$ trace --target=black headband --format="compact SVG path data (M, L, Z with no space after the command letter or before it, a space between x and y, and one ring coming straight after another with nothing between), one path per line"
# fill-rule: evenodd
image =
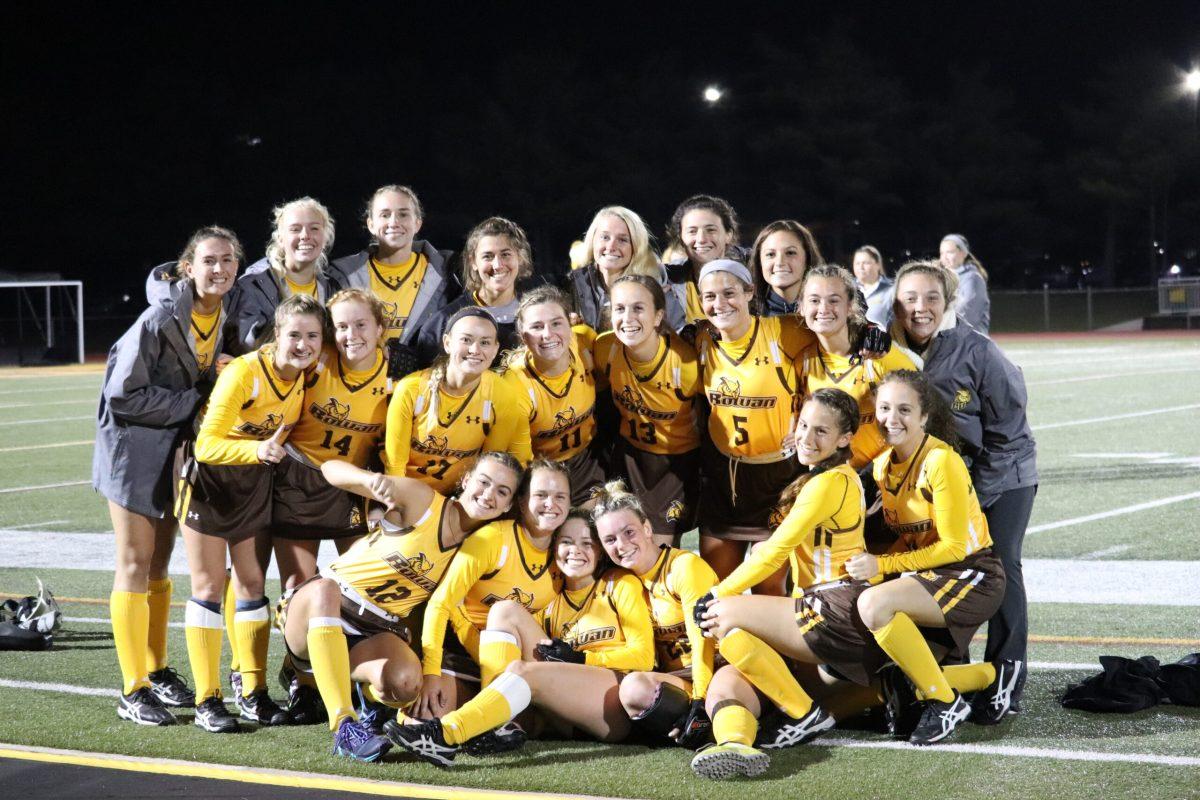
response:
M499 333L499 325L493 315L483 308L475 305L471 305L463 308L454 313L448 320L443 329L443 335L448 334L455 324L460 320L469 317L475 317L484 319L491 323Z

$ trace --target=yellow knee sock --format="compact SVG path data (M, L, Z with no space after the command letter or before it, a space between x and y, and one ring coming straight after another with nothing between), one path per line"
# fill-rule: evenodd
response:
M170 578L149 581L147 594L149 614L146 666L147 672L156 672L167 666L167 633L173 584Z
M122 676L122 690L124 694L129 694L138 689L149 685L146 667L147 631L149 624L148 596L144 593L113 591L110 596L110 614L115 645Z
M712 728L714 739L717 744L737 743L749 746L753 746L758 727L758 721L746 707L735 701L721 701L714 713L712 719Z
M308 657L319 692L328 713L330 729L335 731L343 718L357 719L351 699L350 665L347 641L339 618L314 618L310 619L307 634Z
M980 691L987 688L996 678L994 665L989 662L977 662L968 664L947 666L942 668L947 681L951 687L961 693Z
M486 688L460 708L442 717L443 734L448 744L461 744L476 736L500 726L512 719L529 705L531 698L530 688L523 678L510 672L505 672L498 677Z
M521 651L515 637L508 632L486 629L479 635L479 661L481 676L481 688L489 685L509 664L521 658Z
M201 604L194 599L188 602L185 613L185 634L193 678L197 705L210 697L221 697L219 673L221 654L223 620L221 614Z
M230 670L235 672L240 671L239 660L239 653L236 640L236 628L235 624L236 602L232 579L227 577L222 605L225 632L228 639L231 656Z
M248 696L255 691L266 687L265 675L270 633L269 609L266 597L256 601L238 601L238 608L235 614L235 639L238 650L238 662L242 676L242 696Z
M872 633L881 648L911 680L919 697L926 700L935 699L945 703L953 700L953 691L922 635L907 613L897 612L887 624Z
M736 667L758 690L762 692L791 717L799 720L812 710L812 700L793 676L780 655L759 638L743 630L735 628L720 641L719 650L729 663Z

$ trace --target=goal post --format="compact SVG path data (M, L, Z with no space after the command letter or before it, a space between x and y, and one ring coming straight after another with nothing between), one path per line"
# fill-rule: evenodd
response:
M0 297L4 298L0 307L0 364L19 365L78 362L83 363L85 359L84 338L83 283L77 280L0 280Z

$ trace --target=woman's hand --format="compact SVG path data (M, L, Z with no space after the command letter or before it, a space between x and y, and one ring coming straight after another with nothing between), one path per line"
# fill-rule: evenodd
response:
M452 710L451 705L454 688L452 684L454 678L443 675L424 675L422 679L422 687L414 706L414 715L421 719L430 719L442 716Z
M364 489L370 493L373 498L383 504L387 510L392 510L396 507L393 484L389 478L382 473L370 472L364 481Z
M286 454L282 444L291 425L281 425L274 433L271 438L260 443L257 449L257 456L260 462L267 464L278 464Z
M227 365L233 361L234 357L227 354L223 353L218 355L215 361L215 366L216 374L219 375Z
M845 562L845 568L850 577L856 580L871 580L879 574L879 566L877 556L862 551Z
M730 611L730 603L727 602L728 598L718 598L708 600L706 609L701 613L696 614L697 620L706 637L713 638L720 640L732 630L738 626ZM695 608L699 609L700 603Z

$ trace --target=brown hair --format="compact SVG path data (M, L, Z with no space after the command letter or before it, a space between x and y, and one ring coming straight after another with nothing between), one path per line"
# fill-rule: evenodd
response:
M607 571L615 566L599 541L598 534L590 512L576 506L569 511L563 523L553 534L550 547L552 556L556 559L556 552L559 542L559 538L567 523L572 520L581 520L585 525L591 539L596 563L592 573L593 579L597 579Z
M682 241L681 230L683 217L688 213L695 210L708 211L719 217L731 240L730 246L738 244L739 231L737 215L731 205L724 199L709 195L699 194L685 199L675 210L671 218L667 231L669 247L675 247L686 254L687 250ZM718 257L728 257L728 253L723 253Z
M178 257L174 272L175 277L180 278L186 277L185 267L193 262L196 250L201 242L213 238L224 240L230 243L234 251L234 257L239 265L244 262L244 251L236 235L229 229L215 225L208 225L193 232L183 250Z
M891 383L899 383L909 386L917 395L921 410L928 417L925 427L926 433L945 442L958 452L961 443L951 410L942 396L933 386L924 374L915 370L900 369L887 373L879 383L879 387Z
M805 286L809 280L815 278L823 278L836 280L842 283L848 302L848 308L847 325L851 342L857 341L857 337L869 323L866 319L864 310L858 300L859 293L854 277L849 271L837 264L821 264L806 271L803 281ZM803 298L803 286L801 296Z
M951 309L956 295L958 284L958 279L954 272L946 268L937 260L916 260L905 263L895 275L895 286L896 302L899 302L899 287L903 278L910 274L924 274L932 277L939 282L942 288L947 310Z
M415 217L420 220L424 218L424 209L414 190L407 186L396 184L388 184L378 188L367 201L364 214L364 220L369 221L372 215L375 200L384 193L392 192L404 195L411 201Z
M467 292L474 293L481 287L481 282L474 269L474 262L477 249L482 238L489 236L505 236L517 253L519 265L517 279L529 277L533 271L532 253L526 232L516 223L503 217L493 216L479 223L469 232L462 254L462 279Z
M798 278L801 283L806 279L808 270L825 263L815 239L809 228L794 220L777 220L766 225L759 233L752 246L748 266L754 279L756 295L764 301L770 288L762 274L760 251L767 237L777 232L789 232L796 236L800 242L805 256L805 272Z
M815 391L805 402L816 402L833 411L837 419L840 435L849 434L853 436L858 430L861 414L857 401L843 390L832 388L822 388ZM779 502L774 511L770 523L771 527L777 527L789 513L796 499L808 481L819 474L849 461L851 456L851 449L848 445L837 449L833 455L804 473L792 482L781 494Z
M665 312L666 304L665 292L661 284L656 278L640 274L628 273L614 281L609 293L611 304L611 298L618 284L631 283L644 288L651 296L654 310ZM659 326L659 331L664 333L667 329L665 313L663 319Z
M459 482L458 490L455 495L460 494L466 481L482 463L489 460L494 461L512 470L517 475L517 486L519 487L523 481L525 471L519 460L507 451L484 451L472 459L467 469L463 472Z
M305 315L312 316L321 322L323 336L326 332L328 318L325 309L318 300L307 294L297 294L286 298L277 305L274 314L274 325L277 332L292 316Z
M518 497L523 500L527 498L531 490L532 477L535 471L545 470L562 475L567 482L569 491L570 483L570 473L565 463L552 460L542 457L538 457L533 460L526 469L525 473L518 492Z
M887 276L887 269L880 251L875 247L871 245L862 245L854 251L854 255L861 253L865 253L880 266L880 275Z

